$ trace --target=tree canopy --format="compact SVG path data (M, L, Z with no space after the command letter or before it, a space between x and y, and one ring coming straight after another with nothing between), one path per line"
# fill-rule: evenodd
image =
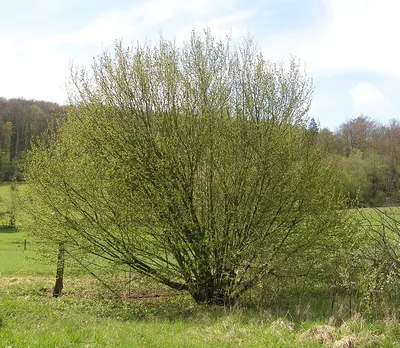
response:
M85 252L124 265L173 288L187 290L198 303L231 304L266 275L306 274L311 269L316 259L329 257L339 241L343 240L344 231L338 225L342 215L343 200L338 190L338 180L333 169L315 145L307 116L312 96L312 82L303 72L295 59L288 64L274 64L265 60L260 50L248 36L237 48L228 40L218 42L207 29L203 36L193 32L189 41L181 48L161 38L158 44L124 48L120 41L116 44L113 52L105 51L94 60L91 70L78 69L72 74L71 105L57 130L30 152L26 172L28 208L35 219L33 232L36 236L56 245L61 242L72 252Z

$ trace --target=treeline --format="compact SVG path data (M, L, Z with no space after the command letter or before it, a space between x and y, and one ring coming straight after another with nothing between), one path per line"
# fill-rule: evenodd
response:
M400 120L391 120L388 125L383 125L364 115L362 115L343 124L334 132L327 129L319 130L313 119L310 125L310 129L317 134L317 142L319 147L335 159L342 173L343 181L343 191L348 194L350 200L358 202L359 205L382 206L398 205L400 201Z
M312 118L309 128L315 135L317 145L336 161L342 173L344 194L348 194L350 201L357 201L360 205L387 206L400 204L400 120L391 120L388 125L383 125L364 115L342 124L337 130L319 129L318 125ZM63 107L55 103L33 100L0 98L0 180L9 181L14 178L20 181L24 179L22 170L26 151L30 149L36 137L40 135L50 125L55 125L55 121L64 111Z
M51 124L55 124L55 119L62 113L63 108L55 103L42 101L19 99L10 99L0 98L0 180L5 181L10 181L15 179L19 181L23 180L22 166L26 151L31 148L34 139L42 133Z

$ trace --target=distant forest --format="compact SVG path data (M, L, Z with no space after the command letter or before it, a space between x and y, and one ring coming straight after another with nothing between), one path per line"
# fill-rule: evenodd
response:
M8 99L0 98L0 180L5 181L10 181L14 180L23 181L23 166L25 154L31 147L36 138L50 126L55 126L56 120L63 112L63 108L55 103L40 101L20 99Z
M350 201L361 205L377 206L400 205L400 121L394 119L387 125L383 125L364 115L362 115L343 124L336 130L321 129L315 119L310 119L309 130L313 135L314 141L321 151L326 152L328 158L335 162L342 178L344 194L348 195ZM63 115L64 107L50 102L20 99L8 99L0 98L0 181L23 181L23 166L26 153L34 143L37 138L49 127L56 127L56 120Z
M350 200L360 205L379 206L400 205L400 123L397 119L390 121L388 125L383 125L364 115L362 115L343 124L334 132L327 129L319 130L313 120L310 125L316 134L317 143L321 150L326 152L337 164L342 176L343 192L348 195Z

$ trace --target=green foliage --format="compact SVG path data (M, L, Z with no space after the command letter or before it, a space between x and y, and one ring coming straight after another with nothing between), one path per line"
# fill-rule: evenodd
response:
M361 205L380 206L395 206L399 204L400 180L400 168L398 164L400 159L400 127L398 122L393 120L386 126L381 125L365 116L361 116L345 123L335 132L325 129L318 132L316 141L321 150L326 151L328 156L337 161L343 172L343 191L353 199L357 199Z
M25 206L33 216L32 235L52 246L64 241L70 253L89 253L127 266L170 287L187 290L198 303L232 304L266 275L293 275L306 273L316 264L329 259L335 249L345 241L346 229L340 225L345 213L334 168L315 147L308 130L307 112L311 101L312 87L310 79L301 73L297 62L292 60L288 67L267 62L250 38L246 38L242 46L234 50L229 42L215 41L208 30L203 37L193 33L189 42L181 49L162 39L154 49L147 45L126 49L118 42L113 55L106 51L94 61L91 75L77 71L72 79L76 92L70 96L75 102L67 111L67 116L49 141L34 149L29 155L27 169L28 187Z
M348 193L351 200L359 199L363 202L368 201L369 197L368 196L371 192L372 183L368 179L368 173L370 169L369 163L364 158L360 150L356 150L348 157L343 157L341 163L343 170L343 179L344 192Z
M388 176L389 167L381 157L374 155L365 156L360 150L354 150L349 157L345 157L341 158L341 166L343 170L343 188L344 192L347 192L352 200L357 200L364 204L369 203L373 205L385 203L385 204L388 198L387 194L389 191L386 181Z

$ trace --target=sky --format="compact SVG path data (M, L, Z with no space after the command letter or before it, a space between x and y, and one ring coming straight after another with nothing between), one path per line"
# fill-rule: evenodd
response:
M146 40L156 43L161 33L165 39L175 40L178 44L187 39L194 28L199 32L208 27L214 36L222 39L229 35L235 40L239 40L250 32L263 52L265 59L275 62L288 61L293 57L300 60L307 73L314 81L314 96L309 116L315 118L322 128L326 127L335 130L342 124L363 114L385 125L392 119L400 119L400 46L398 37L400 32L400 0L184 0L0 0L0 97L45 100L63 104L67 102L67 85L71 63L90 67L93 59L105 49L113 47L115 40L122 39L124 44L142 43Z

